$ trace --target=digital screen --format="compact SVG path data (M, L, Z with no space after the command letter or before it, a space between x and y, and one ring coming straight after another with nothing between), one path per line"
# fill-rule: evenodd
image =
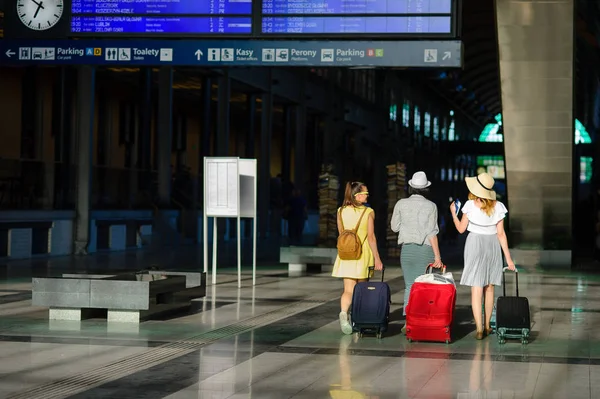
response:
M452 34L452 22L451 17L370 17L366 16L344 17L277 17L262 17L262 33L267 34L347 34L351 33L362 34L414 34L418 33L429 34Z
M263 0L262 11L263 14L366 14L370 13L383 14L450 14L452 11L452 0Z
M73 14L185 14L245 14L250 15L252 12L252 0L72 0L72 4L71 9Z
M109 16L76 16L71 19L71 33L102 34L250 34L252 30L251 17L143 17L121 16L117 17Z

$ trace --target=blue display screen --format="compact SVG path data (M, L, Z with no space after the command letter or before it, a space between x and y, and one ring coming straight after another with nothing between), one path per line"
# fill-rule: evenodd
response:
M262 9L262 14L367 14L371 13L382 14L452 14L452 0L263 0Z
M262 34L271 34L374 34L452 34L452 22L451 17L432 17L428 16L418 17L372 17L364 16L342 17L262 17Z
M100 34L147 34L151 35L172 34L250 34L252 30L251 17L161 17L103 16L74 16L71 22L71 33Z
M250 15L252 12L252 0L144 0L72 0L72 4L71 9L73 14L188 14L245 14Z

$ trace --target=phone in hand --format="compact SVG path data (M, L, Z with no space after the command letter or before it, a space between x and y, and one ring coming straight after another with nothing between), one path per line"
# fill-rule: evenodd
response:
M456 214L458 214L461 207L461 203L459 199L456 199L454 203L455 207Z

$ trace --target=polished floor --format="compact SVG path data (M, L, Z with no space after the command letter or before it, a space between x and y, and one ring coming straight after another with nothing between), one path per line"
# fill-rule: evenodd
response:
M340 282L323 273L291 278L284 269L261 269L256 286L252 288L250 274L244 274L243 288L238 289L235 273L224 270L218 277L218 284L208 288L207 298L197 301L194 312L144 322L139 325L109 324L100 319L77 322L49 322L47 309L31 306L30 277L15 272L12 265L0 287L0 398L232 398L353 398L599 398L600 391L600 278L559 271L522 270L520 291L530 299L533 322L533 339L526 347L515 341L500 346L494 336L476 342L471 322L469 290L459 287L455 342L449 345L430 343L408 343L401 334L403 286L400 268L389 267L385 275L393 291L392 323L390 332L381 340L341 335L337 320Z

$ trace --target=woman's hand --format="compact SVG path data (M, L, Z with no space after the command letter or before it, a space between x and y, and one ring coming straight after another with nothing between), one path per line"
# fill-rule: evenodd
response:
M507 263L507 268L512 271L515 271L516 269L516 267L513 261L512 260L508 262Z
M383 270L383 264L381 260L379 259L378 258L375 262L375 270L379 270L377 271Z
M432 265L433 268L441 268L443 267L443 263L442 263L441 259L436 259Z
M452 215L452 216L456 216L456 207L454 202L453 201L450 205L450 211Z

